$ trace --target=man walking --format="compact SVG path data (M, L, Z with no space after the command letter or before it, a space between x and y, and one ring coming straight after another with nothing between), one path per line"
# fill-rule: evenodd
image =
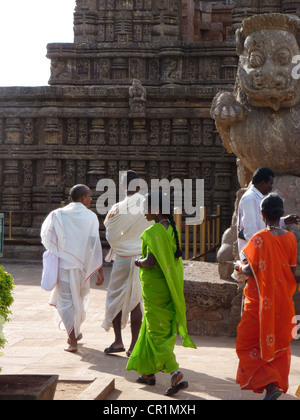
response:
M135 266L134 262L137 257L141 255L141 235L151 224L146 220L142 210L142 205L144 198L139 192L140 188L137 184L139 176L133 171L128 171L123 174L121 182L121 188L125 190L126 196L124 200L114 205L108 214L104 222L106 229L106 236L111 248L109 255L106 260L114 259L113 267L107 293L105 319L102 326L107 332L112 326L115 334L115 341L107 348L103 351L107 354L125 351L121 333L121 329L125 327L128 321L130 315L132 337L130 346L127 352L127 356L130 356L138 337L141 325L142 317L141 305L142 305L141 289L139 277L139 268ZM131 189L130 185L135 180L135 186Z
M252 237L255 234L259 231L265 228L265 225L261 215L260 205L264 197L272 191L275 176L272 170L268 168L259 168L254 172L252 179L252 184L242 197L239 203L238 212L237 228L238 230L238 247L240 259L243 260L242 250L247 243ZM292 214L280 219L280 226L284 228L290 224L298 224L300 218L296 215Z
M51 295L49 304L56 307L57 311L56 315L59 326L63 325L68 334L68 346L65 350L72 353L77 351L77 341L81 339L82 335L80 331L81 325L85 319L90 297L90 277L97 272L97 285L102 284L104 280L102 270L102 249L99 234L99 223L96 214L89 210L92 198L90 189L85 185L79 184L71 188L70 193L71 203L65 207L54 210L48 215L43 224L41 230L42 243L47 250L59 258L58 275L57 284Z

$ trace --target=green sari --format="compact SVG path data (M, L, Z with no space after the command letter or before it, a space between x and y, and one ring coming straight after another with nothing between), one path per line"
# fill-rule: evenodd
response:
M187 333L186 320L186 308L183 290L184 285L183 278L183 267L182 258L175 259L176 244L173 229L170 225L166 230L160 223L156 223L145 231L142 235L142 258L146 258L147 254L152 253L156 259L155 267L149 268L141 268L140 275L144 308L144 316L139 336L127 365L126 370L134 370L141 374L154 374L160 371L170 373L178 369L178 365L174 353L178 325L178 331L182 338L183 347L197 348Z

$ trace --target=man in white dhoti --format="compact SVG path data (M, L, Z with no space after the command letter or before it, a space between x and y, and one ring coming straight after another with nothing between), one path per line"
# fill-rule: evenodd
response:
M57 285L51 294L49 304L56 307L57 311L56 315L59 326L64 328L68 334L68 346L65 350L71 352L77 351L77 341L83 337L80 330L82 324L85 319L90 297L90 277L97 272L97 284L102 285L104 280L102 270L102 249L99 234L99 223L96 214L89 210L92 198L90 189L86 186L79 184L70 189L71 203L65 207L52 211L45 220L41 229L42 242L46 249L59 258L58 275Z
M114 260L113 267L107 293L105 319L102 326L108 332L113 325L115 336L115 340L109 347L104 350L105 354L120 352L125 350L122 338L121 329L125 327L129 319L130 313L131 331L131 343L126 355L130 356L139 334L142 318L142 304L141 289L139 277L139 268L135 266L134 262L137 257L141 255L141 234L151 225L145 218L142 205L144 198L139 192L140 190L139 185L129 191L131 181L138 181L138 175L132 171L128 171L123 175L120 187L126 191L126 198L112 207L107 216L104 222L106 229L106 237L110 245L111 249L105 261Z

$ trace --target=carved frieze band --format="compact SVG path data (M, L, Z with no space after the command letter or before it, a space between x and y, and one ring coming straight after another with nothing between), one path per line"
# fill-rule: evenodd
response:
M230 84L235 80L238 60L233 48L224 52L217 51L207 54L207 50L183 52L183 50L166 49L159 54L146 51L141 51L137 57L134 51L134 45L132 50L126 48L126 52L121 49L117 51L111 50L110 55L102 54L97 50L81 51L75 48L68 53L62 44L49 44L48 49L48 56L51 60L51 75L49 83L53 85L66 83L79 84L90 84L99 85L104 84L131 83L133 79L139 79L144 84L160 85L173 83L182 84L188 83L201 84L208 82L212 84L219 82Z

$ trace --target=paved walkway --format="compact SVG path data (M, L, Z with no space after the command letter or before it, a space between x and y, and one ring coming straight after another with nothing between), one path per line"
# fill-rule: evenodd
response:
M91 301L90 309L82 330L83 338L75 355L62 351L66 344L66 333L57 330L53 322L53 310L48 304L49 293L44 291L39 287L42 267L39 263L17 263L1 261L7 271L15 278L14 303L12 309L11 321L7 324L5 330L8 343L0 360L0 365L3 369L1 374L58 374L60 380L75 381L93 381L96 377L98 382L108 383L111 379L115 379L115 389L105 398L109 400L171 400L163 395L169 384L170 376L159 372L155 388L135 383L137 372L126 372L125 367L128 360L124 352L117 355L104 355L103 350L113 342L113 331L107 333L100 327L104 316L106 291L110 273L110 266L104 266L105 282L101 289L94 286L95 278L92 282ZM179 338L175 350L180 367L189 383L189 388L179 393L173 398L181 400L219 400L262 399L262 395L256 395L249 391L241 391L235 380L235 376L238 363L235 351L235 339L225 337L197 337L192 337L198 346L197 350L181 347ZM300 340L292 342L292 362L289 393L280 399L296 400L295 393L300 383ZM124 345L128 348L130 341L130 326L123 330Z

